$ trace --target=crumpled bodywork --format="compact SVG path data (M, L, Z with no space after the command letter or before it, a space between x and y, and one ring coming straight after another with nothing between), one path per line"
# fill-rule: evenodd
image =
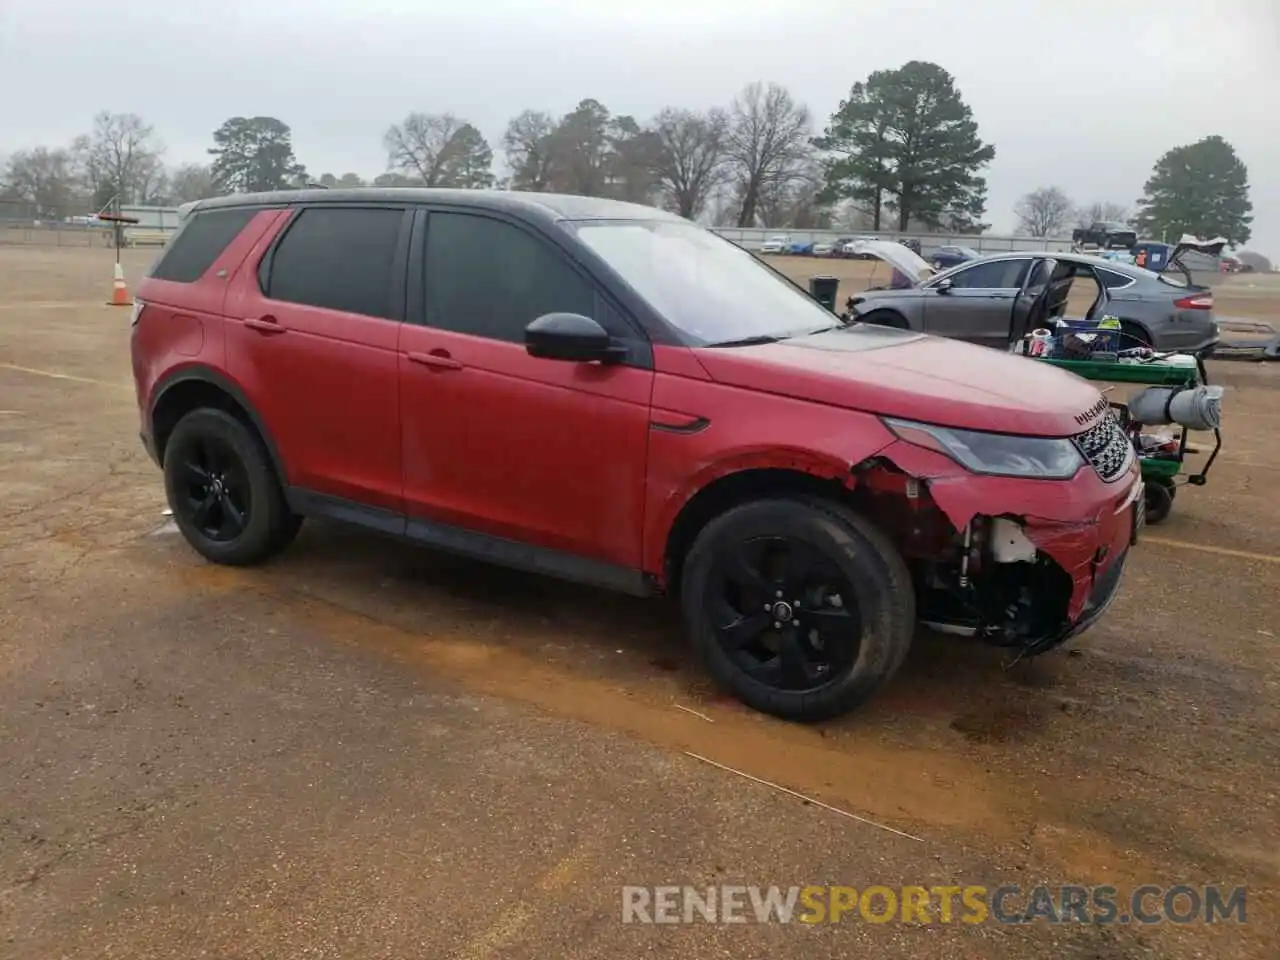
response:
M1096 580L1127 548L1131 534L1130 506L1142 491L1136 464L1120 479L1106 485L1087 467L1067 482L978 475L940 454L898 439L877 455L910 476L925 483L930 496L957 530L964 530L976 516L1014 517L1022 523L1025 536L1064 570L1074 584L1067 608L1068 619L1075 620L1083 612Z

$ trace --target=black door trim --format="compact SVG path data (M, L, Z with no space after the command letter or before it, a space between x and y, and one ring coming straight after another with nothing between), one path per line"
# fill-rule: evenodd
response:
M299 487L288 487L286 496L290 509L303 516L325 518L362 527L462 556L516 569L641 597L653 596L656 592L654 579L640 570L612 564L558 550L526 544L422 518L412 517Z

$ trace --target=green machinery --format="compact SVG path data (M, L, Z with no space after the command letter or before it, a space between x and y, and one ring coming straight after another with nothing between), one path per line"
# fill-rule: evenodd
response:
M1110 360L1036 358L1041 362L1062 368L1091 381L1189 389L1208 384L1207 372L1202 359L1196 356L1194 364L1158 359L1134 362ZM1147 523L1158 523L1169 515L1180 483L1176 480L1183 470L1188 449L1188 430L1180 427L1181 435L1172 449L1162 446L1152 450L1144 450L1141 438L1142 424L1131 421L1127 404L1113 402L1112 406L1132 439L1139 457L1146 495ZM1197 473L1187 476L1183 484L1202 486L1207 482L1207 475L1222 446L1221 429L1216 427L1212 431L1215 443L1205 463Z

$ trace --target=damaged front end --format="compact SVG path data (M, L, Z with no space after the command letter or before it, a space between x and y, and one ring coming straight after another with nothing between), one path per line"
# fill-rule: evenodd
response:
M1142 523L1142 485L1131 446L1118 447L1103 423L1065 442L1080 455L1076 463L1045 445L1038 462L1022 464L1029 473L1019 476L984 473L937 439L936 430L921 434L909 423L895 427L897 440L855 469L855 491L867 509L894 538L914 575L920 619L935 629L975 637L1017 650L1020 657L1039 655L1078 634L1098 619L1116 595L1130 548Z

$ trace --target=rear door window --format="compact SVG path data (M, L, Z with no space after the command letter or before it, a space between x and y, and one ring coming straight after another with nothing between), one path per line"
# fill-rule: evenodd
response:
M311 207L299 212L273 251L262 263L258 276L264 295L273 300L386 319L396 319L392 306L396 301L392 289L402 228L406 218L403 208Z
M954 289L1015 289L1020 287L1030 261L1018 259L987 262L970 267L951 275L952 285Z
M252 208L233 208L196 211L184 222L166 250L158 260L148 276L155 279L181 283L191 283L199 280L232 241L260 210Z

